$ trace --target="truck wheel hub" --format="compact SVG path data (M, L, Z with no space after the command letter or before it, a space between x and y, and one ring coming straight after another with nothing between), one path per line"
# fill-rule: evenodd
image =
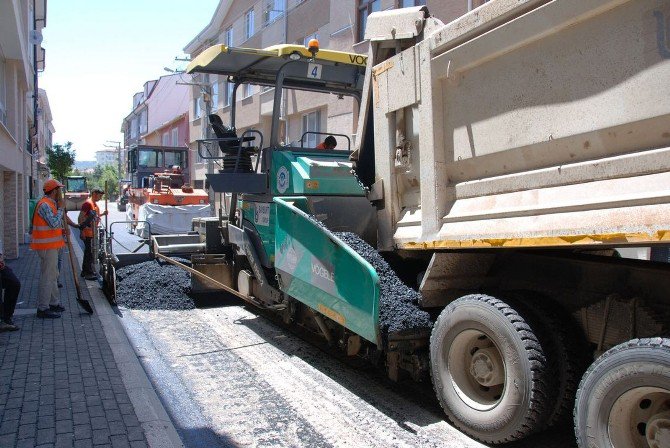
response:
M500 355L494 347L479 349L473 354L470 365L470 373L480 385L490 387L504 383L504 372L503 363Z
M647 442L651 448L661 448L670 446L670 411L666 411L655 415L647 422L646 433Z

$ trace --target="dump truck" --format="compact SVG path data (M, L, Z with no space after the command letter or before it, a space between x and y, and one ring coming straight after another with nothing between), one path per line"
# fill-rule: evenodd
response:
M154 243L157 255L197 247L192 259L192 275L280 317L287 326L318 335L332 348L384 367L392 380L430 381L447 418L460 430L491 445L517 440L555 425L573 424L579 447L669 447L670 408L669 263L621 258L621 248L645 247L664 248L670 243L670 83L669 2L653 0L494 0L445 25L422 6L370 14L364 35L370 44L367 55L322 50L315 41L308 46L280 45L261 50L215 45L193 59L187 72L223 75L233 84L233 112L237 87L246 82L275 88L268 144L259 129L237 134L234 111L227 126L210 116L217 138L199 141L200 156L216 158L222 169L206 176L214 191L229 195L228 209L221 203L218 217L196 220L188 242ZM282 97L289 89L353 97L359 106L356 134L345 150L322 150L280 140ZM391 271L411 287L404 289Z
M190 178L188 172L188 150L180 147L141 145L132 145L128 152L128 172L130 176L130 182L125 194L127 202L124 207L127 217L129 230L144 238L149 238L151 233L159 234L186 233L191 230L191 222L193 218L210 216L209 195L205 190L193 188L190 184Z

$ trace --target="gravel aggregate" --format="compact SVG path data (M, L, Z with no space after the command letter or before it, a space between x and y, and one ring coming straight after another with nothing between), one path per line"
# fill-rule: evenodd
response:
M339 238L370 264L375 269L380 281L380 292L379 325L381 333L385 337L390 334L404 332L412 330L432 329L433 323L428 312L421 310L418 305L420 293L411 288L404 283L378 251L353 232L333 232L322 222L312 215L308 215L310 219L320 227Z
M429 313L420 309L418 303L421 294L403 283L379 252L355 234L350 232L334 232L332 233L344 242L363 258L372 265L380 279L380 300L379 323L382 334L388 334L413 330L428 329L433 328Z
M131 309L156 310L186 310L195 308L195 304L189 295L191 286L190 275L187 271L163 261L154 260L127 266L117 270L117 288L116 299L117 303ZM190 266L190 261L174 257L175 260Z

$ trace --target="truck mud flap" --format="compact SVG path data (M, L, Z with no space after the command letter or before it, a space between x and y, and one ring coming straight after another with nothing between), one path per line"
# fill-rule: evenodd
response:
M274 197L274 201L277 205L277 218L275 222L275 267L280 278L280 287L282 291L369 341L381 346L381 340L379 332L379 301L380 295L379 278L372 266L328 230L310 217L311 213L306 197Z

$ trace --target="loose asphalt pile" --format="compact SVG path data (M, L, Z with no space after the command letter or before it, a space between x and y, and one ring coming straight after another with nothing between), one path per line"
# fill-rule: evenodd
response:
M313 215L309 215L310 219L321 228L337 237L351 248L374 268L380 280L380 297L379 324L381 333L385 336L389 334L403 332L410 330L418 330L431 329L433 324L429 314L419 308L418 303L421 294L404 283L378 251L356 234L349 232L333 232Z
M379 328L383 334L395 333L408 330L419 330L432 328L433 324L428 313L419 308L419 299L422 295L401 281L391 267L375 248L371 246L354 233L348 232L332 232L341 240L372 265L379 277L380 300L379 313Z
M195 304L189 295L191 283L189 273L178 267L163 261L153 260L124 267L117 270L117 282L116 299L117 303L131 309L154 310L186 310L195 308ZM185 264L190 265L188 260L174 258L175 260Z
M420 293L411 288L401 281L393 270L376 249L371 246L354 233L346 232L332 232L334 234L363 258L374 268L380 280L380 300L379 323L382 334L388 334L412 330L430 329L433 325L429 314L418 307Z

